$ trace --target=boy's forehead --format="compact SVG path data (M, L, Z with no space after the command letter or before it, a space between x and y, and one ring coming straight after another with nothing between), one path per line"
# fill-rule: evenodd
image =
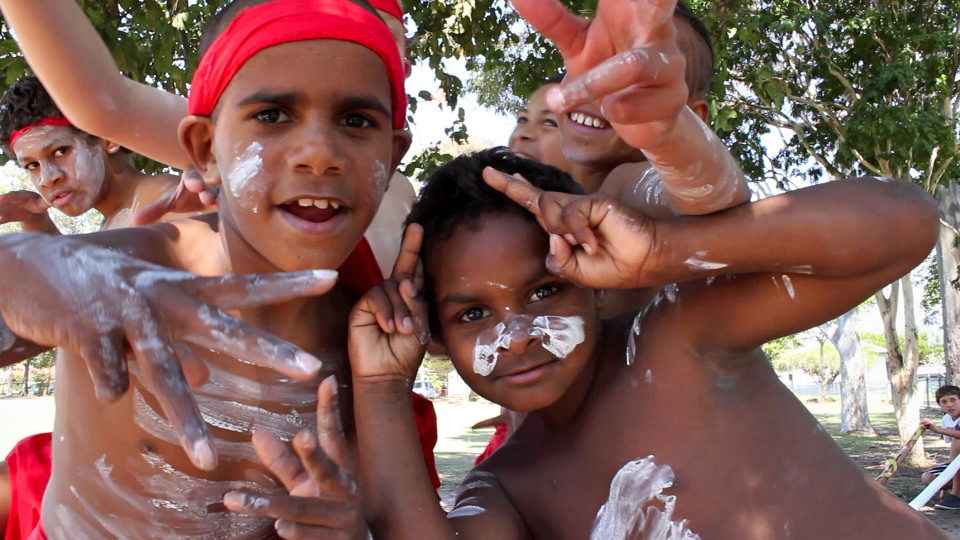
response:
M12 149L20 160L22 155L31 154L35 152L43 151L54 146L74 143L78 138L73 129L66 126L39 126L29 130L17 139Z

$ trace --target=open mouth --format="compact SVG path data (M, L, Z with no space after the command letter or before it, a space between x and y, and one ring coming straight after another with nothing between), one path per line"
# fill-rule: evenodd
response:
M319 199L301 198L290 202L279 205L282 210L301 220L316 224L324 223L332 219L345 210L341 203L330 199Z
M574 123L580 126L587 128L602 130L610 129L611 125L604 119L599 117L590 115L579 111L574 111L569 113L568 114L568 118Z
M61 191L55 192L52 196L50 201L53 206L58 208L62 207L66 205L73 199L74 195L73 191L65 191Z

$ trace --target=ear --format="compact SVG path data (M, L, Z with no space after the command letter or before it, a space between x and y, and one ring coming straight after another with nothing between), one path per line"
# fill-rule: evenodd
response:
M601 311L605 310L608 304L608 294L606 290L598 289L594 291L595 296L595 300L594 300L597 311Z
M101 144L107 154L114 154L118 153L121 149L120 145L114 142L105 139L101 139Z
M710 113L710 108L708 103L703 99L699 100L688 102L688 106L705 124L709 125Z
M212 118L207 116L188 115L179 124L179 137L181 144L197 171L203 179L204 183L208 185L217 185L221 183L221 177L213 147L215 128Z
M409 131L405 129L393 129L393 144L392 161L390 170L396 170L402 159L408 151L412 141L412 137Z

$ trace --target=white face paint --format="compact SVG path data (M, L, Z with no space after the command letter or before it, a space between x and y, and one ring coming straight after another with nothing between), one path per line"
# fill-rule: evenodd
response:
M653 460L653 455L627 463L612 480L607 502L599 509L589 540L625 540L637 538L645 538L661 540L700 540L699 536L688 529L687 520L673 521L676 497L662 495L663 491L673 485L674 473L668 465L657 466Z
M474 351L474 359L473 366L474 372L484 376L490 375L495 367L498 359L500 349L508 349L515 339L524 339L530 336L539 338L543 347L558 358L565 358L585 339L584 322L580 317L541 316L535 318L525 315L518 315L511 318L508 325L503 322L498 323L495 327L478 335Z
M692 269L707 270L714 270L723 268L727 266L727 264L705 260L707 253L706 251L699 251L695 253L695 255L690 257L683 262Z
M253 142L243 153L232 162L229 168L227 178L232 195L243 203L244 200L243 195L247 190L251 189L250 182L261 173L263 163L260 153L264 148L259 142ZM256 213L258 209L255 204L252 210Z
M376 186L376 200L381 200L389 185L390 175L389 175L385 165L379 161L375 161L373 164L373 176Z

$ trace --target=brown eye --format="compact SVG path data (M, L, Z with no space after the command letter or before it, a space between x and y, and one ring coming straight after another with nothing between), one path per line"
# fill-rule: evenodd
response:
M459 319L460 321L465 322L474 322L482 319L489 314L487 310L477 307L473 307L475 308L470 308L463 312Z
M532 303L540 301L550 297L556 294L560 289L555 285L543 285L545 286L538 287L532 294L528 301Z

